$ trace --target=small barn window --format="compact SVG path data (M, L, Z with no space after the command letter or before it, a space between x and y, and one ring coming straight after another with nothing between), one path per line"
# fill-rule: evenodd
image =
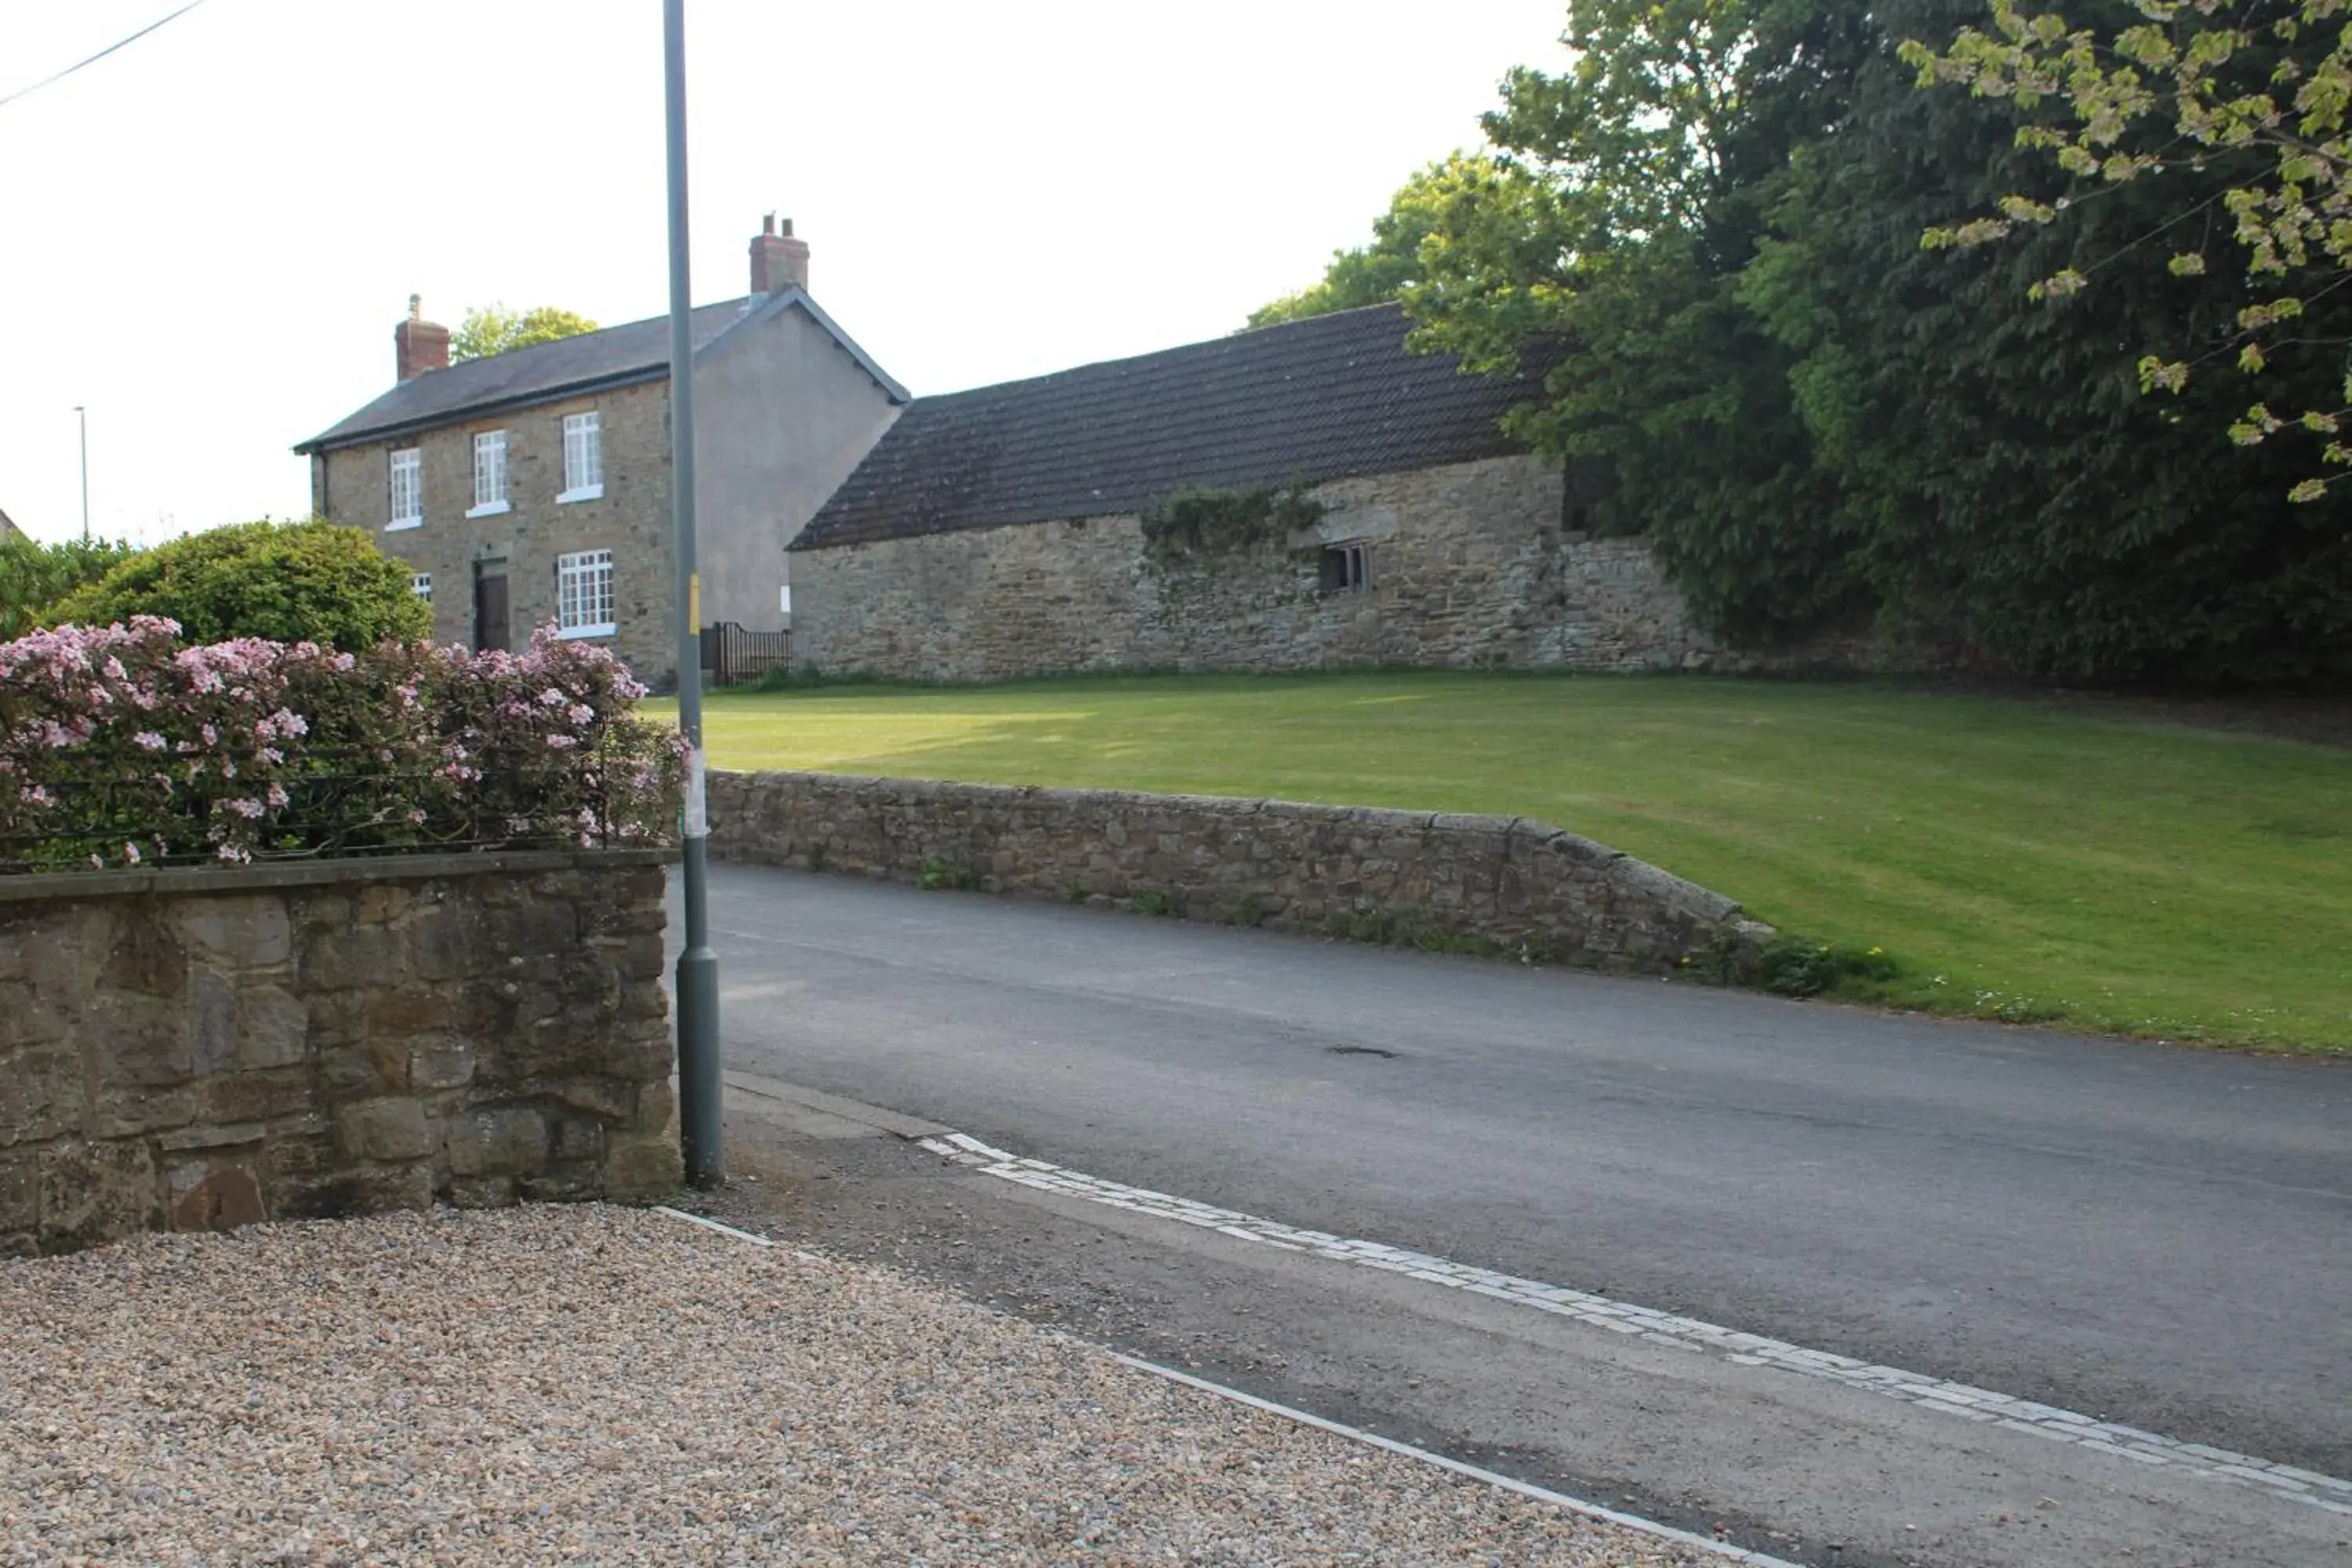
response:
M1368 542L1356 541L1325 546L1320 558L1320 585L1326 593L1362 593L1369 590L1372 583L1371 546Z

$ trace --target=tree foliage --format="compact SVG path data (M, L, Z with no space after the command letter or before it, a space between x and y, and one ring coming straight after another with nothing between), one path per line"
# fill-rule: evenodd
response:
M1271 302L1252 312L1245 325L1255 328L1391 301L1421 279L1420 247L1444 222L1446 214L1465 202L1484 200L1498 172L1489 155L1456 153L1415 173L1393 196L1389 210L1373 220L1373 238L1368 245L1335 252L1322 279L1307 289Z
M2239 248L2251 289L2238 289L2233 318L2189 342L2144 355L2137 367L2144 390L2182 391L2195 368L2231 362L2266 394L2231 425L2231 439L2251 447L2290 426L2319 438L2319 462L2334 469L2352 466L2352 448L2338 435L2352 408L2343 333L2315 327L2311 309L2352 279L2352 143L2345 133L2352 96L2352 39L2340 1L2141 0L2078 26L2057 12L2028 13L2010 0L1994 0L1991 31L1963 26L1944 52L1916 39L1903 47L1923 86L1953 81L2018 110L2017 144L2046 154L2071 182L2053 198L2023 186L2000 193L1990 214L1927 231L1930 245L1985 245L2127 188L2165 185L2156 223L2120 243L2170 250L2168 265L2179 277L2209 276L2222 233ZM2308 386L2288 390L2270 373L2282 355L2319 360L2331 374L2315 399ZM2031 285L2034 299L2066 300L2090 285L2092 266L2061 265ZM2317 500L2342 474L2302 477L2290 492L2294 500Z
M430 607L412 592L412 571L406 563L386 555L361 531L314 519L299 522L255 521L188 535L130 556L93 582L50 606L44 618L53 625L104 626L146 615L176 622L193 643L255 637L287 643L308 641L353 652L389 639L413 642L431 636Z
M517 311L498 302L487 307L470 309L452 336L450 356L453 363L480 358L599 330L596 321L559 307L542 306Z
M84 584L97 580L134 551L128 542L78 540L46 545L17 534L0 538L0 642L12 639L41 624L47 608Z
M1566 346L1547 374L1548 401L1514 412L1513 429L1539 448L1613 471L1616 485L1595 511L1604 531L1645 534L1700 618L1746 644L1779 641L1866 615L1870 603L1832 483L1815 466L1788 390L1792 356L1738 300L1737 279L1755 255L1774 183L1809 128L1833 112L1854 47L1860 8L1772 0L1575 0L1564 40L1576 60L1564 74L1515 69L1484 125L1497 154L1487 187L1453 208L1422 248L1425 278L1403 291L1421 346L1457 351L1475 369L1507 369L1533 341Z
M1421 347L1455 351L1480 370L1538 357L1546 395L1509 417L1531 445L1615 478L1594 509L1603 531L1643 534L1703 623L1749 647L1867 626L1959 650L1979 662L2051 678L2186 682L2311 679L2352 668L2352 545L2314 509L2288 507L2282 449L2233 447L2213 377L2159 398L2142 395L2140 362L2153 344L2227 338L2259 292L2188 275L2171 260L2196 214L2226 208L2231 172L2214 164L2167 181L2114 182L2068 224L2022 226L2002 246L1922 250L1922 230L2017 192L2055 210L2072 175L2051 162L2029 111L1917 91L1904 39L1950 40L1982 12L1969 0L1573 0L1566 71L1516 70L1486 124L1492 150L1429 216L1401 291ZM2027 285L2073 269L2105 285L2036 303ZM2332 298L2305 303L2306 325L2352 309Z
M1742 300L1798 357L1790 385L1818 466L1834 479L1867 581L1888 622L1955 638L2007 667L2047 677L2205 684L2316 679L2344 669L2352 615L2352 543L2321 514L2284 503L2303 462L2290 448L2237 449L2226 438L2233 387L2215 377L2167 397L2144 395L2138 363L2151 348L2220 341L2252 297L2242 268L2200 279L2169 265L2168 251L2202 243L2221 261L2232 241L2200 226L2229 181L2221 169L2113 187L2063 225L2021 228L2007 244L1960 251L1920 248L1922 230L2017 192L2054 206L2070 182L2019 130L2032 121L2016 109L1916 89L1915 76L1886 47L1906 37L1952 36L1975 11L1973 0L1899 0L1879 14L1885 36L1857 71L1842 134L1807 147L1773 199L1770 230L1741 281ZM2032 281L2069 270L2100 279L2089 293L2035 303ZM2345 331L2352 317L2336 302L2317 309ZM2309 363L2282 376L2315 393Z

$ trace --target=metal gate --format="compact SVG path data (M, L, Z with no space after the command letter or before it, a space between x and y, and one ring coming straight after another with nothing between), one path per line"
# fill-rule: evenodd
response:
M700 659L707 683L722 687L761 679L772 671L789 672L791 666L791 633L787 631L758 632L748 630L737 623L722 622L702 627L700 634Z

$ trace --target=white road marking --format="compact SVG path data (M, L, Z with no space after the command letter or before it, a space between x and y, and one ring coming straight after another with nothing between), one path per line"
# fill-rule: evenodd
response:
M986 1174L1028 1187L1213 1230L1241 1239L1403 1275L1669 1346L1717 1355L1730 1362L1825 1379L1961 1419L1998 1426L2154 1466L2178 1466L2185 1473L2258 1489L2276 1498L2352 1517L2352 1481L2159 1435L1937 1377L1814 1350L1696 1320L1368 1240L1333 1236L1099 1178L1033 1159L1020 1158L959 1132L921 1140L921 1147Z
M1129 1366L1291 1421L1371 1446L1563 1509L1594 1520L1706 1551L1756 1568L1801 1568L1790 1562L1584 1500L1359 1428L1276 1403L1165 1366L1113 1352L1113 1358Z
M772 1247L776 1245L772 1239L707 1217L666 1205L656 1205L654 1211L699 1226L765 1247Z

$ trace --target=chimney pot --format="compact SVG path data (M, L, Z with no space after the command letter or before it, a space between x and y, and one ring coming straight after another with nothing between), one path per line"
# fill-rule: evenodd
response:
M793 286L807 289L809 248L806 242L794 237L793 221L770 213L763 221L763 231L750 241L751 292L755 295L767 295Z

